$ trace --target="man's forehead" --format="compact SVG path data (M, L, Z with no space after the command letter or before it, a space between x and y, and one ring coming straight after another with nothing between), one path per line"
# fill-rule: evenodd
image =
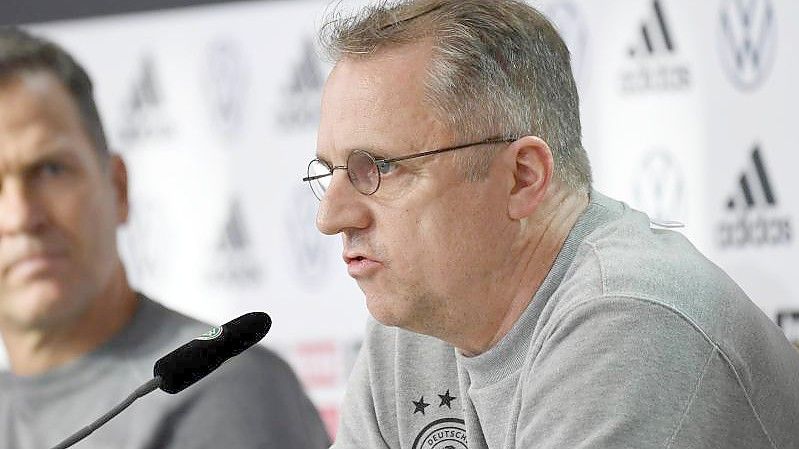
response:
M68 93L56 78L45 72L32 72L0 86L0 166L6 167L17 166L23 167L45 159L63 157L77 146L84 146L89 142L84 133L77 109Z
M425 81L428 53L419 46L409 45L390 50L384 50L373 56L365 57L348 57L337 63L326 83L322 101L322 110L316 155L326 160L340 158L355 149L362 149L386 157L405 154L409 148L414 148L421 144L419 133L428 131L434 119L425 99Z

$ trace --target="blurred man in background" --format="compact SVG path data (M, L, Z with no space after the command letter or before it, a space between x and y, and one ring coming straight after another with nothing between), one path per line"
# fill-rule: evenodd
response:
M591 169L581 141L578 99L565 45L551 24L527 3L512 0L411 0L379 3L358 15L328 22L324 37L335 65L324 87L317 151L305 179L321 202L316 224L324 234L341 234L348 272L359 283L373 318L349 383L335 448L471 448L795 448L799 439L799 356L780 331L719 268L706 259L680 234L653 226L647 216L591 189Z
M206 331L208 326L166 308L132 290L127 281L116 247L116 229L128 219L127 172L119 156L110 154L93 97L92 84L84 70L59 46L16 29L0 29L0 330L9 357L11 372L0 373L0 448L39 449L52 446L106 412L152 376L153 361ZM81 448L322 448L330 444L318 415L287 364L265 348L257 347L247 351L204 380L173 397L157 392L141 401L86 439Z

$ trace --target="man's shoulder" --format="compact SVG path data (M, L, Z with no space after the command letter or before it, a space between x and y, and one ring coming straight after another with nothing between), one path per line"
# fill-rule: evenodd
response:
M656 303L679 314L685 315L702 327L709 327L729 310L744 310L748 314L755 314L756 307L737 284L722 270L701 253L680 233L653 226L645 214L622 205L624 209L619 217L604 224L588 235L579 246L575 259L561 286L570 293L562 296L564 301L578 302L588 298L611 297L622 297Z

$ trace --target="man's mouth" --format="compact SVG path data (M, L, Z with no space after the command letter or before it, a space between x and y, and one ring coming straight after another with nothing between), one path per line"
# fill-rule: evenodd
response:
M19 257L14 258L10 263L3 267L3 273L13 277L26 278L34 276L53 269L67 261L66 255L61 253L56 253L39 253L29 254Z
M361 278L373 274L382 266L381 262L370 258L368 255L355 253L345 253L344 260L347 266L349 275L354 278Z

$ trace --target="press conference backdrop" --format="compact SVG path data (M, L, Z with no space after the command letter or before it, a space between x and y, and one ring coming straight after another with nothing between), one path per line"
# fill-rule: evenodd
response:
M275 322L266 344L285 356L297 371L333 433L347 377L359 346L367 313L361 292L344 271L339 238L321 236L313 226L317 202L301 178L314 151L321 89L330 66L318 57L314 35L328 2L311 0L234 3L34 24L30 28L62 43L86 65L95 80L99 104L113 148L125 156L131 175L132 214L118 238L134 286L180 311L217 324L249 310L267 310ZM556 22L570 49L580 92L585 144L592 160L597 188L649 213L655 220L684 222L681 232L739 282L765 313L780 324L792 340L799 342L799 284L793 279L799 260L795 231L799 210L798 146L795 137L799 71L799 2L792 0L533 0ZM348 8L365 2L344 2Z

